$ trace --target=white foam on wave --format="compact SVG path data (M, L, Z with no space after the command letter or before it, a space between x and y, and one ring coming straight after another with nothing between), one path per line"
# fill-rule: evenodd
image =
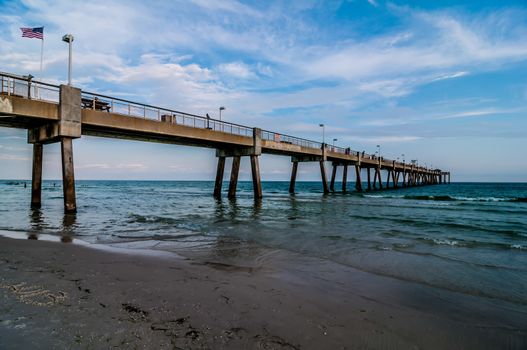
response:
M433 242L436 244L441 245L458 246L459 244L459 242L454 240L440 239L433 239Z

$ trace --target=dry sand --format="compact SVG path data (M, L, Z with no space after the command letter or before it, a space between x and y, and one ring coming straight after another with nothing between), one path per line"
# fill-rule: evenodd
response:
M527 349L527 307L475 296L465 295L367 273L325 261L303 257L282 251L267 251L266 259L234 265L221 261L185 258L169 253L152 256L124 251L120 253L103 251L79 245L27 240L0 238L0 349L76 348L99 349L113 348L174 349Z

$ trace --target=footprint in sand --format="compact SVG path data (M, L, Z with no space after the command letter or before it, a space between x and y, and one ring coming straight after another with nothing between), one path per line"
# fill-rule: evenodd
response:
M50 291L39 286L31 286L24 282L17 284L0 284L0 288L5 289L13 293L17 299L21 302L29 305L38 306L52 306L64 302L67 298L67 293L60 291L54 293Z

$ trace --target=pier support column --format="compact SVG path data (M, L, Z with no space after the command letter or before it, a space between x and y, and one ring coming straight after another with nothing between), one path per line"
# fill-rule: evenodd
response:
M260 176L259 163L258 156L254 155L250 155L251 164L252 176L253 184L254 196L257 200L258 199L262 198L261 177Z
M357 191L360 192L362 192L362 188L361 173L361 169L360 165L355 165L356 178L356 182L355 186ZM369 175L368 177L368 187L369 185ZM369 167L368 169L368 175L369 173Z
M383 188L381 173L381 169L382 168L378 167L375 169L374 182L374 189L376 185L376 180L378 177L379 185L379 189L382 190Z
M328 194L329 192L329 190L327 182L327 177L326 175L324 161L322 160L320 161L319 161L321 173L322 182L323 186L323 190L324 194Z
M391 170L387 170L387 174L386 187L388 189L390 184L390 180L391 172L392 172Z
M330 184L330 191L333 192L335 191L334 185L335 183L336 174L337 170L337 166L336 164L332 164L332 174Z
M349 165L345 164L343 166L343 171L342 188L342 192L346 192L347 188L347 180L348 166Z
M62 168L63 182L64 203L65 213L76 213L76 198L75 189L74 172L73 157L72 138L65 137L61 139Z
M368 183L367 190L370 191L371 191L371 178L370 169L372 168L368 167L367 170L367 179Z
M292 164L292 170L290 184L289 188L289 192L290 194L294 194L295 192L295 186L297 173L298 165L298 161L293 161Z
M33 143L33 154L32 177L32 187L31 208L37 209L41 207L41 199L42 177L43 149L43 144L39 143Z
M219 158L218 156L218 161L216 177L214 191L214 197L219 198L221 197L221 195L223 180L225 164L225 157L221 156Z
M239 156L233 156L232 166L230 179L228 195L228 198L232 199L236 197L236 190L237 186L240 163L241 157Z

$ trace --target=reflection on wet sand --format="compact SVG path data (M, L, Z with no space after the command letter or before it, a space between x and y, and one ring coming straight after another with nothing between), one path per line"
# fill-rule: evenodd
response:
M236 258L251 256L256 256L257 254L254 250L255 246L249 241L243 240L226 232L218 234L208 247L206 251L201 251L201 258L206 260L210 259L222 261L229 261ZM244 206L234 199L225 200L219 199L215 201L214 215L217 223L240 222L245 218L250 217L253 222L257 222L261 219L262 211L262 199L255 199L253 205ZM193 252L193 256L196 252L196 251Z
M32 209L29 216L30 218L31 228L27 234L27 240L39 240L39 233L43 231L46 226L45 219L41 210L39 209ZM60 236L60 241L64 243L69 243L73 242L73 238L75 230L77 226L77 219L76 214L64 214L61 227L59 232Z
M31 228L29 232L27 234L29 240L38 240L38 234L42 229L44 225L43 212L39 209L31 209L29 217L30 218Z
M61 242L66 243L71 243L73 240L74 231L76 227L76 220L77 218L75 213L66 213L68 214L64 214L61 235Z

